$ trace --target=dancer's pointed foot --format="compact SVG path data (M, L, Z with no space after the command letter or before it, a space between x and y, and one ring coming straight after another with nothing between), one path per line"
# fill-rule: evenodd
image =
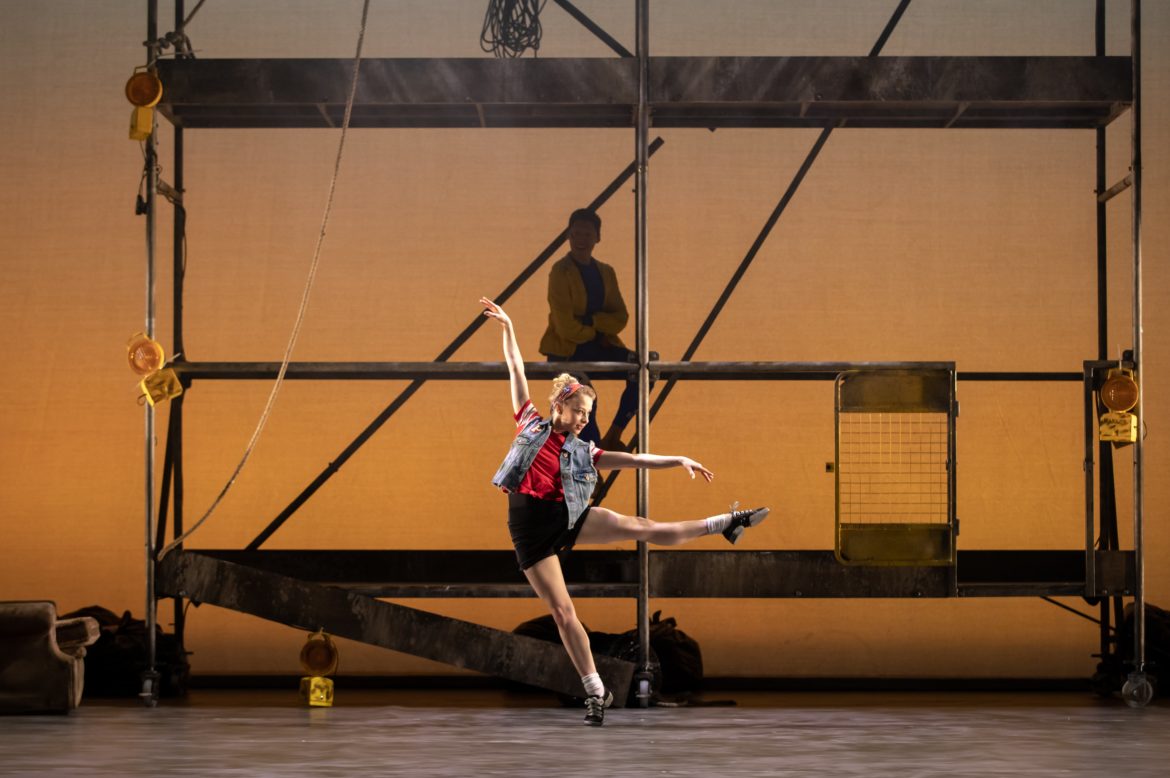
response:
M764 507L755 509L738 511L732 511L729 524L721 533L730 543L735 544L743 533L744 529L758 525L768 516L771 509Z

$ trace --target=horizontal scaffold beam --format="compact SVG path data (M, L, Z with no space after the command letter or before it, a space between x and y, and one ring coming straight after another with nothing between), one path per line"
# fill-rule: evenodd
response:
M653 127L726 127L1084 128L1106 126L1132 103L1132 66L1128 57L650 57L649 100ZM638 103L638 61L632 58L436 59L363 59L351 121L353 127L633 127ZM351 59L173 59L157 63L165 93L158 109L175 125L190 128L324 128L341 126L353 64Z
M830 550L785 550L777 551L652 551L648 592L652 598L935 598L955 596L1085 596L1085 550L959 550L956 567L958 590L953 589L949 566L868 566L840 564ZM319 585L380 597L532 597L531 589L517 569L512 551L476 550L199 550L199 556ZM637 558L635 552L582 550L568 555L562 560L566 581L576 596L606 597L634 596L637 585ZM1096 551L1096 596L1130 595L1133 589L1133 553L1129 551Z
M758 361L714 362L682 362L650 361L649 366L652 376L694 380L834 380L840 373L855 370L945 370L954 368L951 362L780 362ZM291 362L284 378L291 380L507 380L509 373L504 362ZM269 380L279 375L279 362L180 362L172 365L183 380ZM592 378L625 378L637 370L636 364L612 362L527 362L524 369L529 378L551 378L563 372L584 372ZM1004 381L1084 381L1083 373L1067 371L967 371L957 373L957 380Z
M275 572L260 565L242 564L199 552L175 551L163 558L156 571L157 596L180 597L233 610L309 631L322 629L331 634L577 697L582 696L581 681L561 645L379 600L363 594ZM607 656L596 656L596 665L607 686L615 690L615 705L622 705L632 681L634 664Z

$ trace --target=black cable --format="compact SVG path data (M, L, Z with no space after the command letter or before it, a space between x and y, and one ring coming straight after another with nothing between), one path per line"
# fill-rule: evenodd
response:
M539 16L547 0L489 0L480 39L481 49L499 58L508 57L520 57L529 47L535 54L539 48L541 36L541 27Z

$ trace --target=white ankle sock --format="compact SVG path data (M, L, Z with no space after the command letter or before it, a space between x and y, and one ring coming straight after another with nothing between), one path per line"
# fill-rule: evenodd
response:
M604 697L605 692L605 688L598 673L592 673L581 678L583 684L587 695L589 696Z
M706 525L706 534L716 534L721 532L729 526L732 516L730 513L725 513L703 519Z

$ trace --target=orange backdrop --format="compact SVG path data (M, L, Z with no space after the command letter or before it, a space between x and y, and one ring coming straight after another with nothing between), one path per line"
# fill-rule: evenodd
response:
M123 357L126 337L144 327L144 221L132 212L143 161L139 144L128 141L122 83L144 58L145 3L48 1L0 4L0 130L0 225L0 453L1 599L51 598L64 610L92 604L143 614L143 413ZM1085 131L845 131L836 132L695 358L706 360L954 360L961 370L1075 370L1096 354L1093 132ZM431 360L477 313L477 296L497 294L633 156L633 133L620 130L352 130L317 281L296 360ZM708 674L734 676L1088 676L1098 639L1095 627L1035 598L955 601L669 600L654 603L702 642ZM337 148L338 131L188 131L186 356L192 360L280 360L300 300ZM505 383L429 383L268 543L268 547L508 549L503 501L488 482L511 432ZM833 544L832 397L830 384L694 382L679 386L653 426L653 449L694 456L718 473L713 485L688 482L678 470L651 474L651 516L664 520L720 512L733 500L773 505L774 518L746 538L747 549L827 549ZM809 130L665 130L649 177L650 334L663 359L678 359L816 139ZM964 384L960 388L958 505L962 548L1075 548L1083 542L1083 475L1079 386ZM238 483L189 547L242 547L400 391L404 382L292 382L285 386L265 434ZM1147 1L1145 12L1146 519L1148 597L1163 604L1169 594L1165 421L1168 371L1168 53L1153 43L1170 33L1170 6ZM654 54L865 54L897 3L736 2L714 13L701 1L652 4ZM913 2L884 54L1087 54L1093 50L1092 2ZM351 56L362 2L253 2L205 5L188 30L200 57ZM238 461L268 394L267 382L202 382L185 400L187 522L205 511ZM188 639L197 673L295 673L302 634L243 615L204 606L190 611ZM430 2L373 2L367 56L475 56L485 0ZM1131 347L1129 191L1110 203L1110 349ZM606 205L598 257L615 265L628 301L633 302L633 198L628 186ZM429 601L412 604L507 629L541 611L536 600ZM609 56L608 49L550 3L540 56ZM343 673L455 673L412 657L346 643ZM509 303L525 354L533 360L547 308L543 272ZM160 210L158 333L170 349L170 212ZM633 47L633 3L597 0L581 6L614 35ZM632 600L579 602L585 623L618 632L634 624ZM1109 127L1109 183L1126 174L1131 113ZM454 357L458 360L499 360L498 333L486 327ZM1108 52L1128 52L1128 3L1110 2ZM1129 449L1117 456L1124 543L1131 524ZM171 180L172 138L165 124L160 135L162 177ZM633 478L624 478L611 504L633 511ZM602 384L602 415L613 411L620 386ZM167 411L158 413L160 461ZM693 547L722 548L718 537Z

